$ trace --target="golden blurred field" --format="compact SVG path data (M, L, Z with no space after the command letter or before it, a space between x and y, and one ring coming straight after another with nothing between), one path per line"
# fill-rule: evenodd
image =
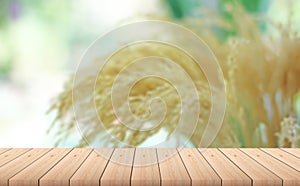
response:
M222 68L225 78L227 97L227 107L225 119L216 139L211 146L216 147L300 147L300 132L299 128L300 106L300 42L298 30L293 27L295 23L291 21L284 24L278 24L262 14L258 15L250 13L237 3L231 3L224 6L224 12L231 15L229 20L206 9L199 9L203 18L189 17L178 20L166 18L158 18L163 20L172 21L187 26L200 36L211 48L215 54ZM116 138L122 142L126 142L130 146L138 146L163 129L167 132L168 137L173 132L180 116L179 107L179 98L168 83L155 79L146 80L134 87L128 99L130 107L135 115L142 117L148 114L147 107L150 97L161 96L167 103L168 112L160 127L147 132L136 132L130 131L123 125L116 124L116 117L110 101L112 83L120 70L133 59L144 56L157 55L167 57L178 62L189 74L195 74L195 68L191 65L189 58L175 49L169 49L162 45L148 44L130 48L130 51L122 51L115 55L110 64L101 72L102 82L97 80L95 94L95 100L97 112L107 130ZM73 102L71 98L72 88L71 81L66 84L65 90L54 103L52 109L58 112L57 123L63 132L57 139L57 146L68 136L72 128L76 126L75 118L71 116ZM199 77L193 76L198 90L200 101L204 106L199 118L198 125L194 134L190 140L190 145L197 147L200 141L209 116L211 107L210 100L210 92L205 78L201 77L201 71L197 71ZM88 132L83 131L88 142L99 143L115 146L122 146L121 143L110 144L110 140L98 138L103 131L97 127L97 119L88 115L89 111L93 107L85 107L85 127L92 130ZM218 37L216 29L233 33L224 40ZM261 21L273 29L273 34L261 30L260 25ZM82 89L82 100L91 96ZM87 145L84 139L79 142L78 147ZM81 83L83 84L91 81L88 78Z

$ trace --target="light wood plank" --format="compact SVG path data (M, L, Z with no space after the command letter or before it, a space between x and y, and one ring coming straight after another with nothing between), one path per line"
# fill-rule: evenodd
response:
M190 176L192 181L192 185L215 186L219 185L221 185L221 180L220 178L210 166L207 162L202 156L197 149L188 148L184 148L182 149L178 149L179 153L182 158L183 161Z
M254 185L300 185L300 164L299 149L264 149L206 149L203 152L197 149L118 149L113 153L113 149L96 149L105 153L105 157L111 157L110 161L90 149L7 149L0 149L0 179L0 186L9 184L11 186L23 185L27 186L36 185L73 185L110 185L206 185L220 185L222 179L222 185L238 185L251 184L251 178ZM148 166L143 166L148 163L155 163Z
M55 148L50 151L39 159L34 162L23 170L10 179L9 180L9 185L12 186L38 186L38 182L39 178L43 176L46 173L57 163L68 153L72 150L70 149L63 149Z
M160 171L161 175L161 182L162 186L176 185L181 186L186 186L191 185L191 181L187 171L176 149L162 149L158 148L157 151L158 158Z
M201 153L221 178L222 180L222 185L234 186L251 185L251 179L243 172L236 166L225 156L217 149L202 149Z
M118 148L120 149L115 149L109 162L105 170L105 171L100 180L101 184L101 186L125 186L130 185L130 179L133 161L134 153L135 149L133 148Z
M300 185L300 173L273 157L256 148L249 148L245 149L239 149L242 151L247 154L254 159L259 163L274 173L282 179L283 179L283 185L291 186L296 185Z
M137 148L135 153L133 171L132 169L131 185L134 186L138 186L142 185L149 186L159 186L160 184L160 175L159 171L158 162L156 151L156 149L144 148Z
M73 186L98 186L99 184L100 178L104 171L108 162L110 157L114 150L115 149L109 148L111 149L106 148L108 149L96 149L92 151L92 152L83 164L76 172L72 177L70 180L70 185Z
M64 186L69 185L69 180L71 177L84 161L90 153L91 153L92 149L82 148L75 148L48 172L41 178L40 179L39 184L40 182L40 186L48 186L52 185L59 186Z
M0 167L0 186L7 186L8 184L8 180L19 172L26 167L36 160L42 156L46 153L50 151L50 149L33 149L23 154L12 161Z
M282 150L283 150L299 158L300 158L300 149L298 148L282 148Z
M9 150L11 150L11 148L0 148L0 154L1 154Z
M261 150L276 158L281 161L299 171L300 171L300 159L296 157L293 155L289 154L289 153L277 148L262 148Z
M19 148L17 149L12 149L8 151L1 154L0 157L0 167L14 159L19 156L32 149L26 148Z
M270 186L268 185L277 186L282 185L282 181L278 176L274 174L264 167L248 156L239 150L238 149L228 148L220 148L222 149L218 149L223 152L229 159L249 176L253 181L253 185L256 186Z

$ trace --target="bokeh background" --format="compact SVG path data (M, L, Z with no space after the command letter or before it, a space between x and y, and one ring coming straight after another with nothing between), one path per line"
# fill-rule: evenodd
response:
M149 1L131 0L79 0L75 1L57 0L0 0L0 147L52 147L54 134L48 134L47 131L56 114L46 114L52 99L63 90L63 86L75 69L82 55L89 45L102 34L123 23L135 20L142 20L146 17L165 18L177 20L199 16L199 8L205 8L211 10L220 16L231 19L223 10L224 4L234 2L230 0L153 0ZM289 22L291 11L294 19L293 30L300 30L300 1L276 0L239 0L238 3L251 13L263 14L273 21L284 25ZM74 145L73 141L77 141L81 138L80 134L75 132L64 146L68 147ZM218 36L222 41L234 34L220 29ZM261 29L275 35L277 31L273 33L273 28L261 22ZM210 16L204 19L210 20Z

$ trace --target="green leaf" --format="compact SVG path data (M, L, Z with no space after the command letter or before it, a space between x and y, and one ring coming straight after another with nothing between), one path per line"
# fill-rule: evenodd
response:
M246 147L246 145L244 135L242 130L241 125L233 116L233 115L230 114L230 122L232 125L234 132L236 135L238 140L241 145L241 147Z
M297 92L294 96L293 103L295 112L297 116L298 123L300 126L300 91L299 89L298 94Z
M200 1L198 0L184 0L186 1L180 0L165 0L165 1L169 7L170 7L172 16L176 19L180 19L188 16L192 16L194 12L194 10L200 7Z

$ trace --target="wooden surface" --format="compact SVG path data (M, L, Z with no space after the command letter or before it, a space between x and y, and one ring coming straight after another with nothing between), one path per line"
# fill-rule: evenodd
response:
M74 149L66 156L60 161L43 176L39 179L39 185L44 186L50 186L54 185L61 186L69 185L69 180L85 160L92 150L90 149Z
M110 158L114 150L115 149L101 149L102 156L97 151L92 151L92 152L82 165L76 172L72 177L70 180L70 184L74 186L95 186L99 185L99 179L103 173Z
M259 185L300 185L300 149L254 148L233 149L229 148L211 149L198 149L194 148L186 149L136 149L132 148L114 149L81 149L77 148L73 149L10 149L0 149L0 186L39 186L37 185L78 186L115 185L183 185Z
M282 185L282 180L276 175L261 165L256 161L250 157L248 156L238 149L220 149L222 153L226 156L237 166L252 179L252 184L255 185Z
M162 185L171 185L186 186L190 185L191 180L187 171L176 149L158 149L157 151L159 164L161 176L161 179Z
M130 181L132 166L134 155L134 150L136 149L131 148L127 149L126 148L122 149L115 149L113 155L112 155L108 164L102 176L100 181L101 185L130 185Z
M299 186L300 184L300 170L297 170L291 167L285 163L270 155L266 156L267 153L259 149L240 149L244 152L249 156L254 159L263 166L271 171L281 178L283 181L283 185L293 186ZM300 163L300 160L297 162Z
M251 178L248 176L238 167L229 159L225 156L221 152L214 149L205 149L202 153L204 157L213 168L220 177L222 180L222 185L232 185L247 186L251 185Z
M144 148L142 149L136 149L135 154L134 161L134 165L132 171L131 181L131 185L135 186L146 185L159 185L160 183L160 172L158 164L157 154L156 149L150 149Z

